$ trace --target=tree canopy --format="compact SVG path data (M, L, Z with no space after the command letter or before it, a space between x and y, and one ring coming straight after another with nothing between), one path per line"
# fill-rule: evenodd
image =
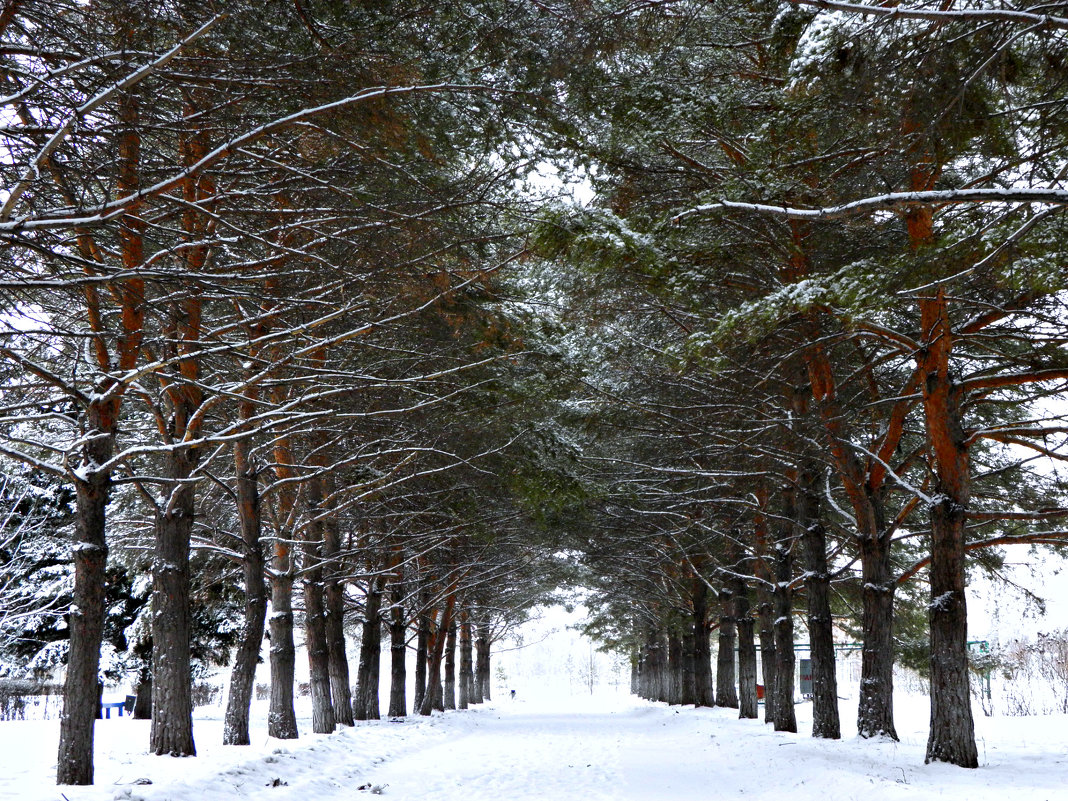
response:
M252 677L266 628L271 632L271 735L293 738L294 625L304 625L317 732L379 713L376 656L385 630L395 657L390 714L404 714L404 653L416 643L416 712L479 700L489 692L489 647L534 608L582 587L597 640L632 657L636 692L673 703L725 704L755 718L758 639L770 722L793 731L794 642L808 639L814 666L815 737L839 737L834 638L846 631L864 643L858 726L862 737L893 737L894 660L919 668L931 683L930 759L974 768L965 594L970 575L998 576L1007 546L1064 550L1068 445L1068 323L1065 261L1067 20L1058 7L966 2L889 7L823 0L755 3L487 0L442 4L316 0L227 3L13 0L0 11L3 154L0 164L0 453L8 479L0 491L0 647L11 674L66 663L58 782L90 784L101 648L108 642L151 706L153 752L193 755L190 679L197 660L233 658L226 742L247 742ZM362 634L355 697L350 693L345 626Z

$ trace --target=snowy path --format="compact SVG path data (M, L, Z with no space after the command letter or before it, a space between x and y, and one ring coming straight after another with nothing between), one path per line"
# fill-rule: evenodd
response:
M619 773L622 732L607 713L570 714L536 712L518 703L509 710L510 701L504 701L498 710L474 713L471 725L465 735L384 764L368 776L373 783L388 785L386 792L395 799L466 799L472 801L501 801L530 798L579 798L594 801L619 797L615 790L615 778Z
M922 765L925 735L923 699L904 700L897 711L902 743L857 741L849 732L842 742L816 741L807 736L806 705L799 706L800 735L778 734L760 722L737 720L732 709L675 709L613 694L593 698L503 700L477 709L398 722L370 722L329 735L305 735L298 742L263 739L246 748L219 746L221 724L211 710L203 710L195 728L200 756L188 760L144 755L148 723L126 719L99 722L97 783L93 788L54 787L56 722L0 723L0 801L235 801L248 798L293 801L371 798L371 786L385 786L381 797L409 801L669 800L748 799L803 801L901 801L940 798L980 801L1051 801L1068 797L1068 720L1064 717L977 719L982 768L968 772L945 765Z

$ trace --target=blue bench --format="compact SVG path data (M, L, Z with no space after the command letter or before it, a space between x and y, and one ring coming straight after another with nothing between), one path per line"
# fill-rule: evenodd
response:
M105 719L110 719L110 711L115 708L118 712L118 717L122 717L124 712L125 702L119 701L121 702L115 702L101 703L101 710Z

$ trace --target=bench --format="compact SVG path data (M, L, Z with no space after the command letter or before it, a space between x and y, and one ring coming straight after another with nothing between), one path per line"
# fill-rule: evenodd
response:
M120 701L118 702L113 702L101 703L101 708L104 718L110 719L110 711L115 708L118 712L118 717L122 717L124 712L125 702Z

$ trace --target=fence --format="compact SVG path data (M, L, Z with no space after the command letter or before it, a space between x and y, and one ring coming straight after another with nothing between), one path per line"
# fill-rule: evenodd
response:
M37 720L57 718L61 712L63 693L62 686L29 680L0 680L0 721L25 720Z

